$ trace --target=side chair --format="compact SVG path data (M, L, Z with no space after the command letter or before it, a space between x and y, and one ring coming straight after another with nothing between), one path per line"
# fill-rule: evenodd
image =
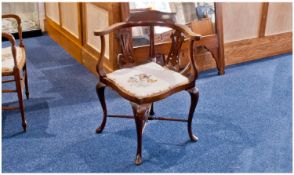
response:
M2 37L8 39L11 45L10 47L2 48L2 77L11 77L10 79L6 79L2 80L2 84L7 83L15 82L16 89L2 89L2 93L17 93L19 106L2 106L2 110L14 110L19 108L21 113L22 125L24 131L26 132L27 126L23 98L23 87L25 87L25 92L27 99L29 99L28 78L26 63L26 54L25 47L23 43L22 32L21 19L19 16L12 14L2 15L2 19L5 18L12 18L16 20L18 25L19 44L17 47L16 41L12 34L6 32L2 32Z
M201 35L193 33L187 26L173 23L173 18L170 14L153 10L148 11L142 11L131 13L126 22L122 22L114 24L103 30L94 31L94 35L100 37L101 45L101 53L97 62L96 69L100 80L97 84L96 89L103 111L103 117L102 122L96 130L96 133L101 133L105 126L107 117L113 117L133 119L135 120L137 135L137 151L135 161L136 166L142 164L142 139L143 129L147 120L161 120L187 122L188 134L192 142L199 140L192 132L192 122L193 116L199 97L199 92L195 85L198 74L194 53L196 50L197 45L196 41L201 39ZM153 103L166 98L171 95L181 91L186 91L190 94L191 102L188 119L161 117L154 116ZM149 53L149 60L143 63L134 59L131 41L132 38L130 32L132 27L148 27L150 40ZM133 111L133 115L108 115L104 93L105 87L109 87L118 92L118 94L129 101ZM103 63L105 51L105 35L113 32L117 36L121 49L118 55L117 60L120 69L114 71L110 73L106 73L103 67ZM156 49L154 42L154 32L155 26L168 27L173 31L170 37L171 39L170 49L168 54L164 54ZM181 48L184 43L188 44L189 50L189 63L184 67L180 67L180 54ZM164 61L156 61L161 57Z

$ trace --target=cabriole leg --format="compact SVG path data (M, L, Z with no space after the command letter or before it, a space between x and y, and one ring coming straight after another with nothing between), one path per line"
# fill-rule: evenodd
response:
M145 115L150 109L150 105L139 105L132 103L131 103L134 115L136 125L137 137L137 150L135 162L136 165L140 165L142 162L142 138L143 130L145 122Z
M105 126L107 117L107 109L105 101L105 94L104 96L105 85L103 83L99 82L100 83L97 83L96 87L96 91L100 102L102 107L103 113L103 117L101 125L96 129L96 133L101 133L103 130Z
M188 117L188 133L191 140L192 141L197 141L198 139L194 134L193 136L192 127L192 121L195 109L197 105L199 97L199 92L197 88L195 87L192 88L187 90L190 95L191 99L191 103Z

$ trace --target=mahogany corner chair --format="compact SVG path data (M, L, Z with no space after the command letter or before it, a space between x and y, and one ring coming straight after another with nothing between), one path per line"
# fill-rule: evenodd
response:
M27 124L25 116L25 112L23 100L23 84L25 87L25 92L27 99L29 99L28 78L26 63L26 54L25 47L23 43L22 32L21 19L19 16L11 14L2 15L2 19L5 18L11 18L17 21L18 28L19 44L17 47L16 41L12 34L6 32L2 32L2 38L6 38L10 43L11 47L2 48L2 77L13 77L13 79L8 79L2 80L2 83L6 83L15 82L17 88L12 90L10 89L2 89L2 93L17 93L19 106L18 107L14 106L2 106L2 110L14 110L19 108L21 113L22 125L24 132L26 132Z
M170 14L152 10L150 11L136 12L131 14L126 22L115 23L104 30L95 31L94 35L100 37L101 45L101 53L97 62L96 69L100 79L96 87L97 94L101 104L103 112L103 117L101 125L96 129L96 133L101 133L105 126L107 117L114 117L135 119L137 135L137 152L135 162L136 166L142 164L142 135L146 120L162 120L187 122L188 126L188 134L192 142L199 140L192 132L192 120L199 96L199 91L195 86L195 82L198 76L198 73L194 56L196 40L200 40L201 36L192 32L187 26L174 23ZM153 103L183 90L187 91L190 94L191 102L188 119L161 117L155 117L153 110ZM144 63L140 63L133 58L133 55L130 30L133 27L149 27L150 45L149 55L150 59ZM105 101L104 90L107 86L118 92L120 96L128 100L132 106L133 116L119 115L108 115ZM103 67L103 62L105 50L105 35L112 33L115 32L121 46L121 50L117 57L118 65L122 68L107 74ZM155 55L154 34L154 26L168 27L172 29L171 40L171 47L167 56L159 52ZM184 42L189 42L189 52L190 62L184 68L180 68L179 64L180 60L180 51L181 47ZM155 62L161 62L161 65ZM162 57L162 61L158 60Z

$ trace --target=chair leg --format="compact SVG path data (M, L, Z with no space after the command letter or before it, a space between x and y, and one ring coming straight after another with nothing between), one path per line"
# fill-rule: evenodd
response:
M24 132L26 132L27 124L25 116L25 113L23 101L22 90L21 83L20 72L18 68L15 68L14 71L15 80L16 86L18 97L19 106L21 114L22 121L22 125Z
M154 112L154 103L151 104L150 114L152 117L155 113Z
M102 107L103 113L103 117L101 125L97 128L96 129L96 133L101 133L103 130L105 126L107 117L107 109L105 101L105 94L104 96L105 85L103 83L99 82L100 83L97 83L96 87L96 91L100 102Z
M150 109L150 105L139 105L132 103L131 102L134 115L136 125L137 137L137 150L135 162L136 165L140 165L142 162L142 138L143 130L145 122L145 117L144 119L146 112L147 114Z
M195 109L197 105L199 97L199 92L197 88L195 87L192 88L187 90L190 95L191 99L191 103L189 112L188 121L188 133L191 140L192 141L198 141L198 139L194 134L193 136L192 127L192 121Z
M25 92L27 99L29 99L29 95L28 80L28 76L26 64L25 62L24 68L24 72L25 86Z

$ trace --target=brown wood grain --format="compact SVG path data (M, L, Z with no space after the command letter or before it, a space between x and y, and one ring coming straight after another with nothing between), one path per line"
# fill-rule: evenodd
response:
M259 31L259 37L264 37L265 35L265 31L266 27L267 19L268 10L269 2L263 2L262 5L262 10L261 19Z
M248 39L224 44L224 53L225 61L226 65L230 65L259 59L267 57L285 53L292 52L292 32L288 32L290 33L285 33L277 35L267 36L260 38ZM212 58L212 55L208 52L203 50L199 50L199 54L196 58L196 60L199 71L204 71L209 69L216 68L216 64ZM137 47L134 51L135 58L143 62L144 58L148 58L148 46L140 46L142 47ZM160 50L166 54L170 46L170 43L163 43L156 46L155 50ZM185 54L187 47L187 43L184 43L182 47L182 52L184 59L182 60L184 65L185 61Z
M216 22L216 30L218 41L218 45L219 47L218 52L219 58L218 56L219 72L220 74L224 74L225 68L224 50L224 39L223 22L223 4L221 3L215 3Z
M260 38L250 39L239 41L228 43L225 44L225 60L227 64L228 65L240 63L254 60L271 56L285 53L292 52L292 32L288 32L288 33L279 34L277 35L267 36Z

